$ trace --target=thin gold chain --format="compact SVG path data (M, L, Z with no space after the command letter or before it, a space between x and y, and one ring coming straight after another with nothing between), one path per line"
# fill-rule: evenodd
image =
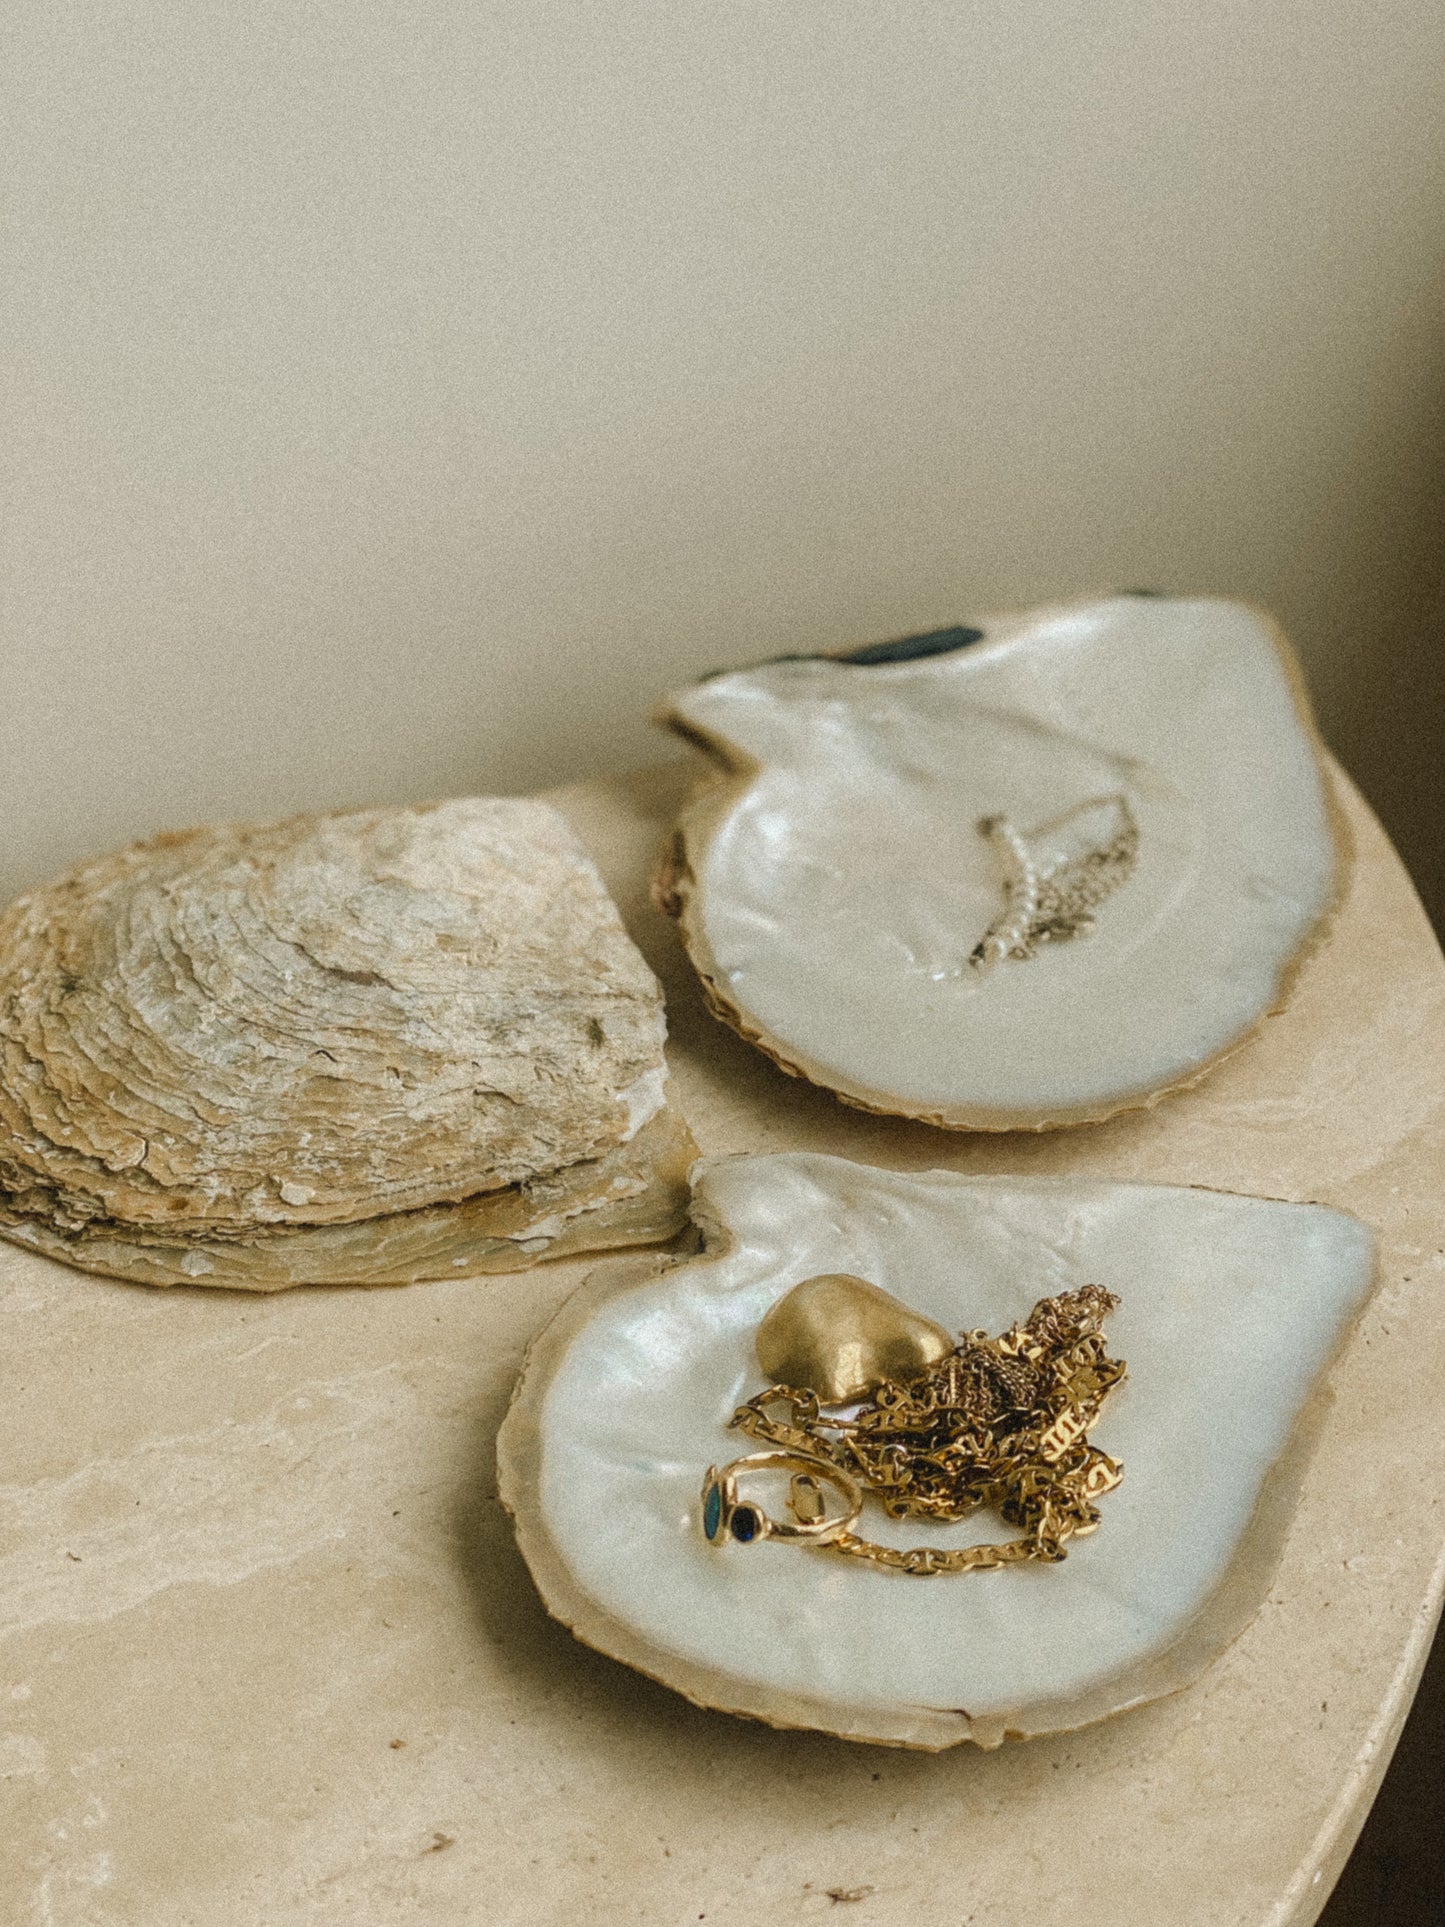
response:
M821 1548L914 1575L993 1569L1023 1561L1059 1561L1068 1539L1094 1531L1101 1521L1096 1502L1120 1483L1123 1468L1086 1439L1110 1391L1125 1377L1126 1364L1109 1356L1100 1327L1119 1300L1099 1286L1086 1287L1039 1301L1027 1319L995 1339L980 1329L966 1334L954 1351L922 1376L905 1383L887 1380L848 1418L823 1413L814 1393L776 1385L739 1407L730 1423L753 1439L838 1466L879 1498L890 1517L957 1521L986 1506L1023 1532L1019 1539L946 1551L935 1547L892 1548L844 1531ZM805 1474L793 1480L792 1509L803 1517L817 1499Z
M986 971L1006 959L1027 960L1036 956L1039 946L1091 934L1096 926L1094 912L1131 877L1137 865L1139 840L1137 825L1123 800L1118 798L1123 820L1111 839L1072 858L1038 865L1032 847L1052 825L1026 839L1005 816L986 817L977 826L994 850L1004 885L1006 905L969 958L976 970Z

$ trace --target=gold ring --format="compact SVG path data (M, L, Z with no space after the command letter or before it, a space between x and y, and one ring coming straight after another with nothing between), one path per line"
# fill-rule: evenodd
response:
M721 1546L730 1538L742 1545L771 1537L820 1545L831 1542L856 1524L862 1508L863 1492L857 1481L839 1467L817 1456L785 1451L763 1451L740 1458L721 1468L709 1467L701 1491L701 1523L705 1538L712 1546ZM738 1498L737 1479L754 1471L784 1471L792 1473L789 1504L797 1523L772 1519L758 1504ZM821 1489L825 1485L842 1497L843 1514L829 1518Z

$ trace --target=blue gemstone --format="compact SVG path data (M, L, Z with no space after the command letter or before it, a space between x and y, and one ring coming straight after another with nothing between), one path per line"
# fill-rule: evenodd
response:
M731 1534L739 1543L748 1543L756 1537L758 1529L758 1520L755 1510L748 1506L738 1506L732 1513L730 1524Z
M716 1540L721 1525L722 1507L722 1494L719 1486L714 1483L708 1487L704 1500L703 1524L706 1537L711 1541Z

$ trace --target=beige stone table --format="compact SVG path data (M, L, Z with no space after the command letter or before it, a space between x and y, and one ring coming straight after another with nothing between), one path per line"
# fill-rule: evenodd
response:
M781 1073L705 1015L671 931L645 904L645 873L682 781L672 769L563 796L669 988L678 1084L706 1151L818 1148L905 1168L1052 1171L1211 1185L1346 1206L1382 1234L1383 1283L1335 1377L1337 1394L1279 1575L1261 1616L1197 1686L1172 1699L1058 1741L924 1757L769 1730L702 1711L581 1647L542 1613L493 1492L492 1442L528 1338L587 1269L571 1262L515 1277L374 1290L295 1291L274 1298L111 1285L0 1246L0 1919L5 1927L506 1927L512 1924L749 1927L835 1918L857 1927L1303 1927L1315 1917L1360 1825L1408 1706L1438 1611L1445 1540L1445 968L1400 866L1359 801L1344 793L1359 848L1355 883L1330 944L1305 971L1292 1009L1193 1092L1112 1124L1044 1138L962 1138L853 1113Z

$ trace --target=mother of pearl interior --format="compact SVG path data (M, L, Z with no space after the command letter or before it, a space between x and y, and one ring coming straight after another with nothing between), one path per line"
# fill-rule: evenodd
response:
M815 1153L706 1160L695 1169L695 1204L713 1253L625 1289L589 1284L560 1316L565 1336L542 1341L503 1437L504 1491L544 1596L583 1637L709 1704L861 1737L935 1746L1075 1724L1180 1684L1235 1636L1263 1598L1292 1501L1262 1503L1323 1369L1370 1288L1374 1238L1360 1222L1331 1209L1164 1186L888 1172ZM753 1346L759 1320L793 1284L822 1270L860 1273L949 1328L1003 1330L1043 1296L1095 1282L1121 1295L1105 1331L1130 1371L1090 1436L1125 1465L1124 1484L1102 1502L1103 1524L1060 1564L918 1580L793 1545L709 1548L696 1523L702 1472L751 1448L727 1423L738 1402L763 1388ZM954 1526L890 1521L870 1502L860 1531L891 1544L961 1544L1011 1535L992 1515ZM535 1424L536 1463L519 1477L518 1438ZM1179 1662L1159 1663L1192 1627Z
M789 1065L877 1107L964 1124L1067 1122L1100 1115L1186 1078L1245 1034L1277 1000L1291 964L1330 903L1336 868L1334 837L1297 686L1273 631L1249 609L1225 601L1123 598L983 622L983 640L915 661L784 660L715 678L672 700L672 720L713 746L739 775L723 792L706 792L682 819L691 882L682 914L689 949L718 996ZM1122 799L1138 830L1136 868L1098 910L1096 932L980 973L968 958L1006 903L997 856L978 824L1001 814L1027 836L1060 816L1105 799Z

